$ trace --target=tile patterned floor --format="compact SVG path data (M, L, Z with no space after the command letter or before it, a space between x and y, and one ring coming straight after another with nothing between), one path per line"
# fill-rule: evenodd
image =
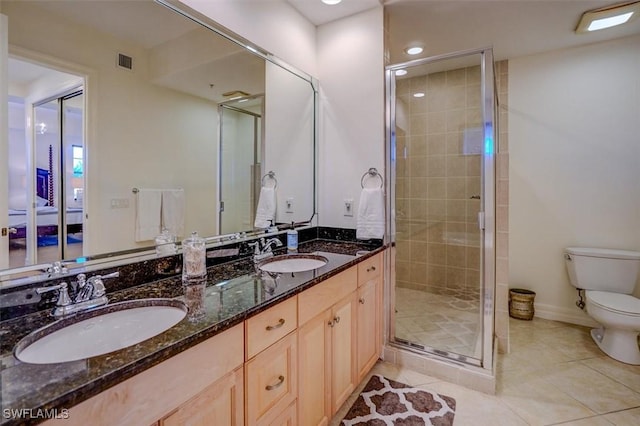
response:
M478 337L479 311L479 293L474 293L448 290L447 294L442 294L398 287L396 291L396 337L411 342L469 356L476 356Z
M508 426L531 425L602 426L640 426L640 366L631 366L616 361L604 355L591 340L588 328L535 318L531 321L510 320L512 353L498 356L498 383L496 395L488 395L387 363L379 362L371 372L414 386L420 387L455 398L457 403L454 426ZM359 393L358 389L351 396L332 421L332 426L338 424Z

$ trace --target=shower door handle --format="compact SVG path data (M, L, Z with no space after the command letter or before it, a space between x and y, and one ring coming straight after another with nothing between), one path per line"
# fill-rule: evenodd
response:
M480 211L479 213L478 211L478 223L480 231L485 229L485 216L484 212Z

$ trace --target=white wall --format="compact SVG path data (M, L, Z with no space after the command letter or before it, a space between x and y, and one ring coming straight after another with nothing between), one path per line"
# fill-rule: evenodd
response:
M316 30L313 24L305 18L294 8L283 0L256 1L220 0L213 1L207 0L179 0L184 4L209 17L225 27L305 72L312 75L317 75L316 62Z
M343 214L344 199L353 199L356 213L361 190L360 181L362 174L374 166L383 174L385 161L384 124L384 95L383 8L379 7L318 27L318 76L320 80L320 147L319 160L320 178L319 215L320 225L347 228L356 228L356 215L347 218Z
M562 255L566 246L602 247L640 250L640 35L613 41L510 60L509 67L510 233L510 286L530 288L536 292L536 315L577 323L585 323L587 318L575 305L576 291L569 283Z
M265 129L265 148L262 172L274 171L278 184L276 191L277 200L276 223L286 223L308 221L313 214L313 205L314 165L313 135L313 112L314 104L313 93L309 83L271 63L266 63ZM286 199L292 199L292 208L287 212Z
M183 0L184 3L210 17L220 24L259 45L289 63L318 78L320 82L319 165L319 225L356 228L355 217L343 217L343 199L353 199L357 209L361 189L360 178L371 166L384 173L384 63L383 10L381 6L316 28L284 1L257 1L241 2L230 0L211 2L200 0Z

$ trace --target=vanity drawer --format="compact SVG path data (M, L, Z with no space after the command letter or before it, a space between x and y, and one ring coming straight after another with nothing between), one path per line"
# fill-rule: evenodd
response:
M247 320L245 333L246 343L246 359L250 359L289 333L297 328L297 296L295 296Z
M358 264L358 286L361 286L372 279L376 278L380 276L382 272L382 253L378 253L378 254L367 259Z
M246 395L246 425L254 425L271 424L289 406L294 402L297 396L297 333L293 332L246 363L245 389Z

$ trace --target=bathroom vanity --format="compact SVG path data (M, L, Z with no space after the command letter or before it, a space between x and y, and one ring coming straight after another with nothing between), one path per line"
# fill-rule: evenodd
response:
M3 424L37 423L43 421L70 424L149 424L168 425L189 423L223 425L326 424L377 361L382 347L383 245L316 239L300 244L300 252L317 254L328 259L324 266L310 271L275 274L257 274L252 257L239 258L208 268L207 280L202 292L194 292L183 285L179 275L111 292L107 286L110 303L134 299L169 298L183 301L191 310L182 321L159 335L124 349L87 359L55 364L29 364L18 361L12 351L17 341L34 330L55 320L48 311L36 312L1 322L2 348Z

